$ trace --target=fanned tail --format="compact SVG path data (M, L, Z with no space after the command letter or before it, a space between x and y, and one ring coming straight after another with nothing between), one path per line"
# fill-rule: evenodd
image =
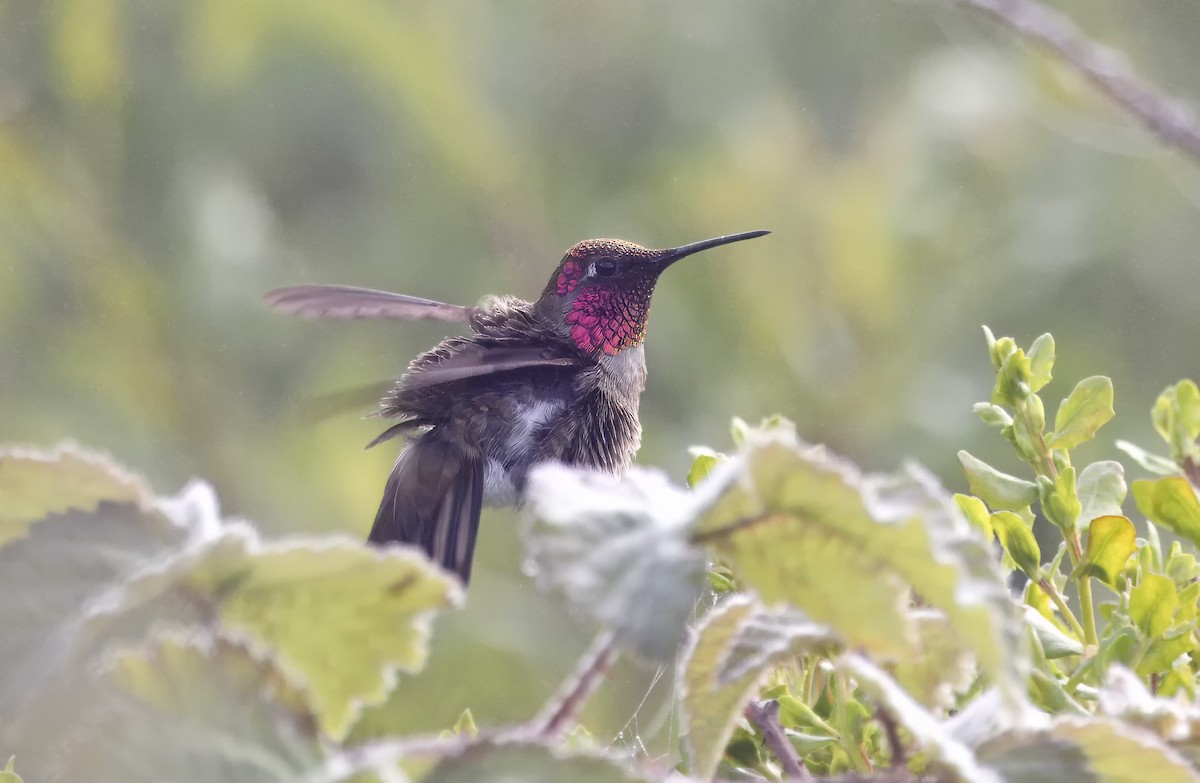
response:
M436 562L459 575L465 584L469 581L482 504L483 488L483 462L480 456L467 454L463 448L440 437L435 429L409 443L398 458L387 481L383 497L368 540L377 544L396 542L419 546Z

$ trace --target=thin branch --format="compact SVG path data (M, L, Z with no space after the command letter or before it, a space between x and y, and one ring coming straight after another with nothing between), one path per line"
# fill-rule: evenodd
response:
M762 733L765 741L779 760L784 774L790 779L806 781L812 779L786 734L779 720L780 704L775 700L767 701L751 701L746 708L745 715Z
M549 740L565 734L570 724L574 723L587 701L602 681L619 654L612 633L604 633L597 637L581 659L574 673L547 704L538 717L531 722L531 728L536 735Z
M952 0L956 4L987 15L1021 36L1053 52L1073 69L1079 72L1103 93L1136 118L1162 141L1200 160L1200 122L1194 109L1137 76L1121 52L1091 40L1067 17L1032 0Z
M884 728L890 751L890 765L894 768L905 768L907 764L906 750L901 738L898 724L894 716L884 706L877 706L875 717Z

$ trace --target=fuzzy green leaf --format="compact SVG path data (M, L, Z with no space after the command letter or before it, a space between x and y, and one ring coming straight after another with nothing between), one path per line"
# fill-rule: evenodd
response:
M1123 468L1120 463L1113 461L1099 461L1086 466L1078 475L1076 491L1081 507L1079 522L1082 526L1101 516L1122 516L1122 504L1127 494Z
M1139 510L1151 520L1168 528L1200 548L1200 503L1189 481L1182 477L1168 477L1156 480L1141 480L1133 482L1132 489Z
M1123 516L1101 516L1092 520L1089 526L1086 549L1083 558L1080 562L1080 573L1095 576L1108 585L1114 586L1116 579L1124 570L1126 563L1136 550L1136 531L1131 521Z
M119 764L130 763L130 779L252 781L257 780L293 781L318 764L323 754L313 727L316 719L308 710L307 694L280 671L269 658L236 640L194 634L160 637L147 646L124 650L112 660L111 677L137 699L137 703L117 704L119 719L109 719L116 736L108 737L122 752L111 756Z
M1083 720L1070 718L1060 720L1047 730L1040 732L1018 730L990 741L977 751L978 759L999 773L1006 783L1048 783L1052 781L1089 781L1095 783L1197 783L1197 777L1180 756L1151 733L1109 720Z
M1103 376L1092 376L1079 382L1067 398L1061 402L1055 417L1055 431L1048 444L1051 449L1069 450L1093 438L1098 429L1116 415L1113 408L1114 394L1111 380Z
M633 469L622 478L553 464L536 469L529 482L528 501L533 521L526 531L526 548L540 587L561 594L576 613L616 633L619 644L659 661L673 660L705 581L705 555L689 541L696 505L691 494L670 485L660 473ZM714 475L699 488L713 484Z
M1055 359L1055 344L1052 335L1045 333L1036 339L1031 347L1028 355L1031 367L1030 387L1033 392L1037 392L1047 384L1052 378L1052 370Z
M1157 574L1143 574L1141 583L1132 589L1129 600L1129 617L1146 638L1158 637L1167 630L1179 606L1178 595L1174 584L1168 577Z
M1001 472L984 462L974 457L964 450L958 452L958 458L967 477L972 493L988 504L992 509L1015 511L1028 507L1038 498L1038 492L1035 484Z
M19 448L0 449L0 547L25 535L29 525L52 515L72 511L94 511L101 502L130 504L145 509L151 505L152 496L142 480L114 463L106 456L85 450L73 445L63 445L50 452Z
M974 783L997 783L995 777L980 765L969 748L955 737L935 716L919 704L885 672L868 659L856 653L847 653L835 660L835 667L852 675L863 690L870 694L876 703L884 707L909 734L918 747L954 773L956 779Z
M806 620L796 612L767 610L747 596L738 594L725 600L704 618L684 656L682 703L691 771L698 779L710 779L714 773L754 686L777 661L809 649L830 650L836 641L829 629Z
M903 658L913 653L910 617L904 606L908 590L915 590L929 605L942 609L965 644L1004 689L1014 687L1023 661L1017 649L1022 625L986 545L931 476L912 465L896 476L862 475L851 466L789 436L775 435L742 452L719 481L704 482L710 497L695 530L695 539L713 548L734 565L741 585L754 589L768 605L784 601L800 609L817 622L830 625L848 645L883 658Z
M310 541L298 540L263 545L252 535L232 527L221 540L208 547L195 565L172 577L211 605L209 609L223 625L272 648L282 668L306 686L323 732L336 739L343 736L363 705L381 702L390 690L397 671L416 672L425 666L433 614L462 600L458 582L413 549L396 547L380 550L349 540Z
M1030 528L1022 519L1012 512L1000 511L991 515L991 524L1003 549L1021 570L1032 579L1037 580L1041 562L1040 548Z

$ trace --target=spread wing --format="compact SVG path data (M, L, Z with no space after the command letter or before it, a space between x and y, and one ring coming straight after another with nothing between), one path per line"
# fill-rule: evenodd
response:
M482 343L463 338L451 338L414 361L398 386L402 391L411 391L463 380L513 371L535 368L558 368L584 366L586 358L572 347L564 343L533 345L514 342Z
M372 318L414 320L438 320L452 322L467 322L475 309L401 294L365 288L331 285L297 285L274 290L264 295L264 300L276 311L309 319L357 319Z

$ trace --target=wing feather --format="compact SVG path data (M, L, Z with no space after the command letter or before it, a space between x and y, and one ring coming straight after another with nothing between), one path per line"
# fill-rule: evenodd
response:
M436 320L452 322L467 322L475 309L381 290L335 285L299 285L276 289L264 295L264 299L275 311L308 319L360 319L371 318L413 320Z
M415 361L398 386L405 391L417 390L452 382L516 370L544 367L566 368L583 364L583 356L565 345L483 344L460 339L452 343L452 347L434 350Z

